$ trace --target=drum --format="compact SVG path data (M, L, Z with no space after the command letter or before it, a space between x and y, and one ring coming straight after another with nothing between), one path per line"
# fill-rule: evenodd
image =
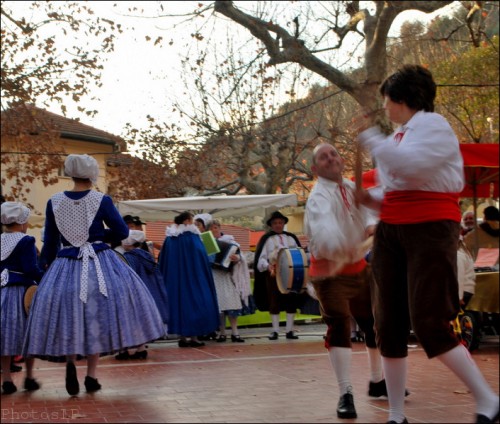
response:
M33 298L38 287L37 285L32 285L28 287L27 287L25 291L23 301L25 313L28 315L31 305Z
M230 260L231 256L237 253L239 249L238 245L219 240L215 240L219 248L220 252L215 255L215 259L213 265L214 268L216 268L230 272L235 263Z
M287 294L292 292L297 293L301 293L307 289L309 261L303 248L282 248L278 253L277 262L276 277L278 288L282 294Z

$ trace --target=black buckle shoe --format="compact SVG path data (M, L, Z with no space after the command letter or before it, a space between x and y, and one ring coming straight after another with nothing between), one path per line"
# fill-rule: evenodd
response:
M408 422L406 418L404 418L404 420L400 423L395 422L397 421L391 420L386 423L388 424L408 424Z
M240 343L244 343L245 341L246 340L242 339L240 335L231 335L231 341L234 342Z
M278 333L276 332L272 332L268 338L270 340L277 340L278 338Z
M39 383L34 379L30 378L25 378L24 383L24 389L27 391L34 391L39 389L40 387Z
M15 385L12 381L6 381L2 383L2 386L3 394L7 394L5 395L11 394L17 391L17 387Z
M293 331L290 331L286 333L286 339L298 339L299 337L295 335Z
M137 359L146 359L148 355L148 351L147 350L143 350L141 351L137 351L134 353L130 355L130 359L134 360Z
M128 350L124 350L126 351L121 352L116 355L115 354L115 359L118 360L126 360L130 359L130 356Z
M348 392L341 396L338 403L337 410L337 414L338 418L350 419L351 418L357 418L357 414L355 409L353 397L352 393Z
M73 362L68 362L66 366L66 389L68 393L72 396L78 395L79 391L79 383L77 377L77 373L76 368Z
M476 417L476 423L494 423L498 421L500 415L500 411L497 410L497 412L493 419L491 419L486 416L481 414L477 414Z
M178 341L178 346L182 348L185 348L190 347L190 342L186 340L182 339Z
M89 376L86 376L85 379L84 384L87 392L92 393L90 392L94 392L100 390L102 386L98 382L98 380Z
M379 382L375 383L373 382L369 382L369 387L368 394L370 397L374 397L376 398L384 396L386 397L388 396L385 378ZM406 388L405 391L405 397L409 396L410 392Z
M227 338L226 335L219 335L219 336L216 341L217 342L219 343L226 342Z

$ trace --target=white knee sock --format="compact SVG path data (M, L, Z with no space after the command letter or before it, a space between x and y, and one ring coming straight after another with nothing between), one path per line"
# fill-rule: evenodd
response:
M293 331L294 321L295 314L289 313L287 313L286 316L286 332L288 332Z
M393 358L381 357L383 369L385 377L388 394L389 406L389 417L388 421L394 421L400 424L404 419L404 404L407 370L407 358Z
M329 358L336 376L338 382L340 394L341 396L348 392L348 391L352 391L352 386L350 378L350 373L352 353L352 349L343 347L333 347L329 349Z
M366 348L368 354L370 373L370 381L376 383L380 382L383 378L383 373L381 357L379 350L376 348L370 348Z
M499 410L499 398L492 390L486 381L467 349L463 345L459 345L449 351L436 357L449 368L456 376L460 378L471 391L476 401L477 405L476 412L492 419Z
M279 333L279 314L271 314L271 316L273 332L275 332Z

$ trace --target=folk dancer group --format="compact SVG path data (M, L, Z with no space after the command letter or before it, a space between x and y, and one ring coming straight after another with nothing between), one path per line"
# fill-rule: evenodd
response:
M321 144L313 151L312 170L318 180L307 202L304 225L310 241L310 279L328 330L324 342L339 386L338 418L356 418L350 374L351 351L350 326L352 316L365 334L370 370L368 395L389 397L389 423L407 422L404 411L407 364L407 336L412 327L429 358L436 357L466 384L476 400L476 422L495 422L499 415L499 400L464 347L450 328L450 320L458 313L457 252L461 220L457 195L464 185L463 166L458 141L447 121L433 110L436 87L431 73L421 66L406 65L383 81L380 89L387 117L399 127L389 137L373 126L365 113L357 119L359 148L368 149L378 165L380 192L360 190L342 176L343 160L332 144ZM108 196L91 189L98 172L96 160L86 155L70 155L65 162L66 173L74 180L74 189L54 195L47 204L44 246L41 253L41 269L37 267L33 238L25 235L28 209L14 201L2 205L2 222L8 231L2 235L2 366L4 394L16 391L8 370L11 355L23 354L27 359L26 391L40 388L33 376L33 357L66 357L66 390L73 396L80 391L74 360L78 354L87 358L86 391L91 392L101 389L96 376L99 355L122 352L166 335L166 321L144 281L111 250L108 243L130 239L129 229ZM167 283L169 330L181 336L178 346L202 346L196 337L222 328L222 317L242 303L220 308L214 274L191 213L183 213L168 230L159 258L159 268ZM271 341L279 338L279 312L286 311L286 339L297 339L293 329L294 315L301 302L300 296L281 295L276 288L276 253L279 249L301 246L296 236L283 230L288 219L277 211L266 221L271 230L258 242L255 258L255 299L258 309L270 311L272 323ZM20 306L25 288L40 281L27 319ZM186 280L194 280L200 289L195 296L185 291ZM184 317L187 307L200 311L196 316ZM371 244L371 265L364 258ZM241 341L234 325L232 341ZM139 246L142 240L132 238L129 245Z

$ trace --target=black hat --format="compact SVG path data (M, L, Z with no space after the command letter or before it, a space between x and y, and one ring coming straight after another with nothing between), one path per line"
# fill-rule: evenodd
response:
M289 221L288 218L278 211L274 211L266 222L268 226L271 226L271 222L275 219L280 218L278 219L283 219L285 222L285 224Z
M137 225L145 225L146 223L141 221L140 217L138 216L134 216L132 222Z
M123 221L124 219L125 223L130 223L134 222L134 217L133 217L130 215L127 215L123 216Z

